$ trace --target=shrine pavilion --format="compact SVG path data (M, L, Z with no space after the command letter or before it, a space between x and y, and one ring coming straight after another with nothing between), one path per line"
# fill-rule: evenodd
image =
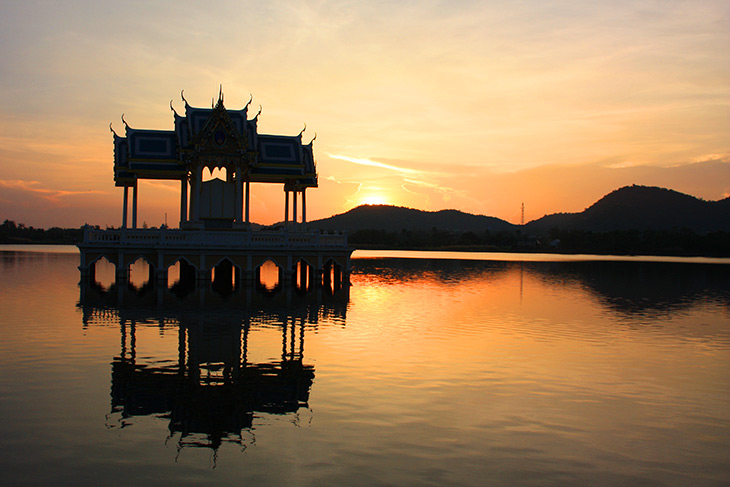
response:
M210 108L196 108L189 105L181 92L186 112L180 116L169 103L174 115L174 130L135 129L129 126L122 115L125 131L124 137L113 132L115 185L124 189L121 228L104 230L85 226L84 241L78 245L81 255L80 268L82 279L94 276L96 262L103 257L115 265L117 281L128 279L130 265L141 258L149 264L150 281L166 282L169 267L180 262L180 277L197 281L225 280L236 285L255 280L262 264L270 260L279 268L281 282L315 287L333 281L341 284L349 281L351 248L344 233L323 233L318 230L308 231L306 217L306 189L318 187L318 179L311 140L307 145L302 142L303 131L295 136L259 134L257 124L260 113L249 119L248 110L251 100L241 109L225 108L221 89L217 102ZM179 228L139 228L137 220L138 181L143 180L180 180L180 213ZM283 224L273 230L254 230L250 220L251 182L283 185ZM204 171L216 171L224 177L204 181Z

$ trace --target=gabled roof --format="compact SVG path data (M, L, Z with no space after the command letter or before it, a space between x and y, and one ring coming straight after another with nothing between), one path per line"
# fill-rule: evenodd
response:
M187 162L198 157L223 157L224 161L240 161L248 167L249 180L256 182L277 182L305 186L317 186L316 168L311 142L307 145L302 145L301 134L293 136L257 134L258 113L252 120L247 119L249 102L240 110L224 108L222 91L214 108L194 108L185 101L185 116L178 115L171 106L174 113L174 130L149 130L133 129L125 122L125 138L114 134L114 161L115 181L118 186L132 185L138 179L180 179L188 171Z
M230 130L249 143L247 149L253 151L256 137L256 118L247 120L248 104L242 109L238 110L232 109L228 109L224 107L222 97L220 97L215 107L211 108L193 108L185 101L185 117L179 117L176 113L176 118L185 119L184 126L182 121L179 133L182 147L187 147L191 141L201 134L211 120L213 115L217 113L218 118L225 118ZM187 130L187 134L180 133L183 129ZM178 125L176 122L176 131L178 131Z

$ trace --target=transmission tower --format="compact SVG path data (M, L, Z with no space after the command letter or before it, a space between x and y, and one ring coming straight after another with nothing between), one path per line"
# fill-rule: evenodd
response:
M525 206L523 201L521 208L521 225L524 226L525 222L525 218L524 220L525 214Z

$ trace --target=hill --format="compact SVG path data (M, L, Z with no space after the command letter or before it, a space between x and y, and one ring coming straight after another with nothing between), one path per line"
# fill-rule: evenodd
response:
M605 232L623 230L662 230L687 229L700 234L716 231L730 231L730 197L717 201L707 201L668 189L635 185L621 188L608 194L580 213L562 213L547 215L526 225L526 232L541 235L552 229L579 230L598 232Z
M309 227L325 230L333 229L346 230L351 233L363 230L375 229L390 232L410 231L415 232L430 232L434 228L440 231L460 233L469 232L486 232L514 231L517 227L503 220L493 217L470 214L455 210L443 210L433 212L388 205L362 205L347 212L307 223Z

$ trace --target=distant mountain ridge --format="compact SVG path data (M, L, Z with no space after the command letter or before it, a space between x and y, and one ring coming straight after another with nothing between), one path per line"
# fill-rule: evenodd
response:
M583 230L602 232L618 230L665 230L686 228L698 233L705 233L713 231L730 231L730 197L717 201L707 201L672 190L663 188L633 185L620 188L608 194L580 213L562 213L547 215L526 225L526 231L533 233L542 234L553 228Z
M375 229L391 232L398 232L402 230L413 231L429 231L434 228L442 231L463 232L473 232L515 230L515 226L499 218L480 215L475 215L455 210L426 211L403 207L388 205L362 205L347 212L323 219L308 223L309 227L325 230L332 229L343 229L352 233L360 230Z
M522 227L494 217L470 214L456 210L426 211L389 205L363 205L341 214L308 223L310 227L324 230L335 229L346 230L351 233L362 230L375 229L389 232L438 230L458 233L471 232L478 233L522 230L525 234L546 235L551 229L580 230L603 232L618 230L665 230L686 228L697 233L720 231L730 232L730 198L714 201L707 201L666 188L633 185L620 188L606 195L582 212L551 214L530 222Z

